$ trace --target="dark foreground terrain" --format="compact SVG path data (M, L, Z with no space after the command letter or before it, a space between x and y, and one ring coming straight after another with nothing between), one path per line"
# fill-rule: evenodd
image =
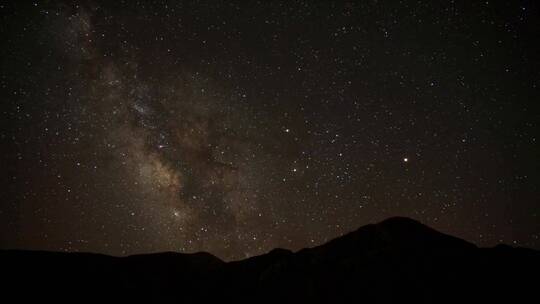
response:
M55 302L104 302L115 301L196 303L201 302L228 303L485 303L503 302L514 303L540 303L540 252L532 250L501 245L493 248L481 248L460 239L440 233L411 219L403 218L392 218L378 224L368 225L320 246L293 252L277 248L267 254L240 261L226 263L207 253L186 254L170 253L131 256L120 258L96 254L76 253L62 253L12 250L0 251L0 266L2 303L13 303L31 299L45 303L46 299ZM3 299L14 299L7 302Z

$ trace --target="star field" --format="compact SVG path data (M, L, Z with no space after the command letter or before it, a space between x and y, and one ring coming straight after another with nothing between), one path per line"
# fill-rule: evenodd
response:
M1 148L0 248L88 251L119 255L161 251L207 251L228 260L264 253L276 247L297 249L318 244L369 223L397 215L415 218L437 229L487 247L501 242L540 249L538 131L540 58L538 4L533 1L374 1L326 3L297 1L243 2L139 1L58 3L37 1L25 3L1 2Z

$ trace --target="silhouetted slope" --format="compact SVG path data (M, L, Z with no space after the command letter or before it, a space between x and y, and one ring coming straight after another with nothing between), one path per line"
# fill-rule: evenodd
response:
M440 233L416 221L406 218L391 218L380 223L364 226L355 231L316 247L301 250L295 253L284 249L275 249L267 254L240 261L226 263L207 253L188 254L166 253L133 256L121 258L95 254L28 251L0 251L0 263L3 279L2 294L25 299L52 299L56 301L92 301L127 300L158 302L168 300L183 303L207 302L211 301L243 303L344 303L355 302L378 303L415 302L421 303L490 302L508 301L518 302L529 297L535 302L540 266L540 253L533 250L500 245L494 248L481 248L460 239Z

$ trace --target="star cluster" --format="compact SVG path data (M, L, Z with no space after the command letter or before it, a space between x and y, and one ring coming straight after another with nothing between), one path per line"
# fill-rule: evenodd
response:
M207 251L229 260L260 254L277 247L296 249L321 243L363 225L395 215L414 217L436 228L485 246L503 243L540 248L538 135L540 58L538 5L531 1L369 1L332 3L295 1L245 2L136 1L0 3L2 40L1 57L1 160L0 247L99 252L117 255L162 251Z

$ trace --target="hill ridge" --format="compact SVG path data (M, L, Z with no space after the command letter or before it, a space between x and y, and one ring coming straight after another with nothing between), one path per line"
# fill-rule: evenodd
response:
M505 299L514 301L521 296L533 297L539 279L534 279L540 270L540 251L504 246L490 248L479 248L468 242L437 231L415 220L399 217L394 217L375 224L369 224L320 245L295 252L285 249L277 248L265 254L237 261L224 262L208 252L190 253L166 252L119 257L88 253L66 253L39 251L0 250L0 266L6 283L0 286L5 294L28 300L36 299L43 300L66 301L85 295L85 300L99 301L105 299L145 301L181 301L187 303L216 302L259 303L290 303L294 302L331 303L348 302L352 299L378 303L415 302L423 303L484 302Z

